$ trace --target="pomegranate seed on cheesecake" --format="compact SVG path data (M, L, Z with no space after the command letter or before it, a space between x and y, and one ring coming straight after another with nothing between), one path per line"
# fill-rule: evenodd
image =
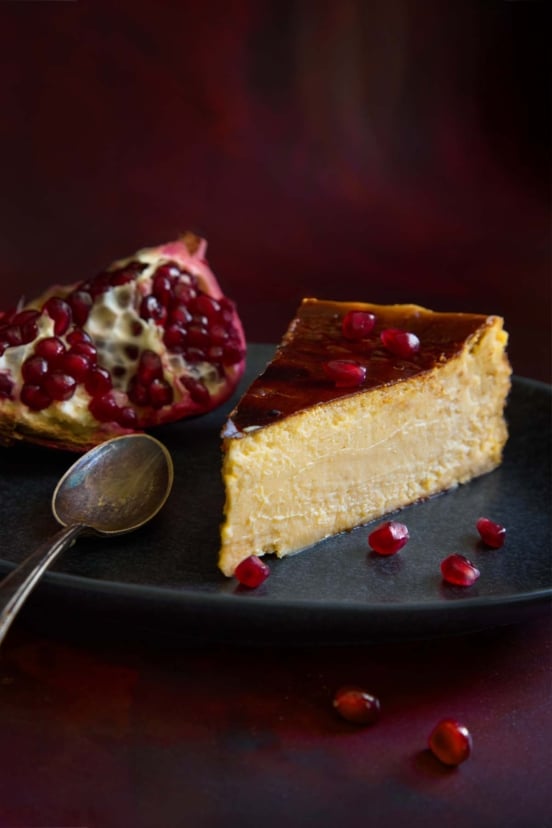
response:
M220 570L230 576L244 558L272 553L280 557L462 483L499 466L507 436L504 407L510 385L511 370L506 354L507 337L501 317L467 313L439 313L414 305L378 305L304 299L271 363L250 387L228 419L222 434L224 484L226 489L225 517L221 531Z

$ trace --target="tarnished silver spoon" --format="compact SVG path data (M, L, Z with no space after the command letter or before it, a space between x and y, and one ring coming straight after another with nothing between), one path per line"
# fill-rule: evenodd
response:
M165 446L153 437L143 434L132 434L111 439L97 446L79 458L59 480L52 497L52 510L56 519L64 528L43 544L3 579L0 585L0 645L18 611L44 572L61 553L74 543L80 534L115 535L132 532L152 519L165 504L172 487L174 473L171 456Z

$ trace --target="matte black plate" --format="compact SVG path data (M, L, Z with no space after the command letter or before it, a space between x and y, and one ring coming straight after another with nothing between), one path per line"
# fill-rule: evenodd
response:
M218 572L216 565L223 496L220 474L220 428L235 399L211 415L156 429L156 435L171 451L175 465L175 485L166 507L150 525L132 535L112 539L82 538L44 578L30 598L25 613L44 622L98 627L108 633L168 635L194 640L278 641L292 643L368 640L388 636L419 636L471 631L478 628L513 623L546 610L552 594L552 563L550 537L550 419L551 386L515 377L507 409L510 437L501 468L464 486L401 511L401 520L408 525L412 539L398 555L381 559L368 551L366 526L330 539L297 555L270 562L271 575L257 591L244 590ZM6 572L58 528L50 512L50 499L57 480L74 460L74 455L23 445L0 451L0 572ZM440 576L439 561L453 551L470 557L482 572L479 581L469 589L445 586ZM482 514L507 526L507 542L501 551L482 548L474 523ZM270 358L274 346L250 345L248 370L239 394Z

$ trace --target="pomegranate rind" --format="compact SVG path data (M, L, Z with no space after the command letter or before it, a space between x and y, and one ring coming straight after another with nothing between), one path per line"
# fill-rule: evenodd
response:
M54 328L54 320L42 308L52 296L64 300L85 283L81 281L68 285L55 285L16 312L34 309L41 312L37 322L37 335L30 342L0 350L0 378L13 387L13 393L0 395L0 444L11 445L21 440L50 447L83 452L109 438L206 413L220 405L232 394L244 372L246 348L243 326L234 305L226 299L219 283L206 260L206 240L187 232L182 238L157 247L144 248L129 257L115 261L107 270L107 275L132 263L140 263L141 269L131 281L114 286L97 296L87 319L78 328L90 336L98 351L98 365L110 371L116 366L120 372L125 365L125 371L114 379L112 393L119 407L133 407L138 415L134 428L126 428L117 422L100 422L90 413L89 404L92 398L81 382L72 398L63 402L53 402L42 410L32 410L22 402L20 396L22 385L21 366L33 353L37 339L58 335ZM174 263L184 272L183 278L193 279L198 292L225 303L225 311L235 353L230 361L215 364L206 357L190 363L182 353L169 351L163 340L165 328L151 319L145 319L139 314L140 302L152 292L153 277L157 268L164 263ZM129 357L130 349L139 355L147 349L160 357L164 379L170 387L171 402L157 407L133 404L128 395L130 381L137 370L139 356ZM201 393L192 395L189 387L200 383ZM7 311L0 318L0 325L5 324L10 315ZM66 344L66 332L58 337Z

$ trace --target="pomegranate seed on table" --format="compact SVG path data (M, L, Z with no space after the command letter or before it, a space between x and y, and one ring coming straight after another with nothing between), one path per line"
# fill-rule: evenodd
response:
M380 555L385 556L393 555L405 546L409 539L409 533L408 529L404 524L394 521L389 521L384 523L371 532L368 537L368 542L373 551Z
M323 364L323 368L328 378L334 381L336 387L354 387L362 384L366 376L366 368L355 361L345 360L332 360Z
M484 544L492 548L498 549L502 547L504 543L506 535L506 531L505 527L485 517L482 517L477 520L476 527Z
M473 745L471 735L467 728L456 720L447 718L442 720L433 728L428 740L428 745L433 754L444 764L450 766L457 766L469 758Z
M472 585L480 576L480 572L465 556L455 553L449 556L442 561L440 567L443 578L447 583L458 586L467 587Z
M385 348L395 355L401 358L408 359L416 355L420 347L420 339L413 333L393 328L389 328L382 331L380 337L381 341Z
M367 725L373 724L379 719L381 710L379 699L360 687L354 686L345 686L338 689L333 698L333 706L339 715L344 719L354 724Z
M255 588L265 581L270 573L269 567L258 556L252 555L242 561L236 568L234 575L241 585L251 588Z
M369 312L361 311L349 311L344 317L342 321L342 332L344 337L351 340L358 340L362 339L370 334L374 328L376 319L375 315Z

